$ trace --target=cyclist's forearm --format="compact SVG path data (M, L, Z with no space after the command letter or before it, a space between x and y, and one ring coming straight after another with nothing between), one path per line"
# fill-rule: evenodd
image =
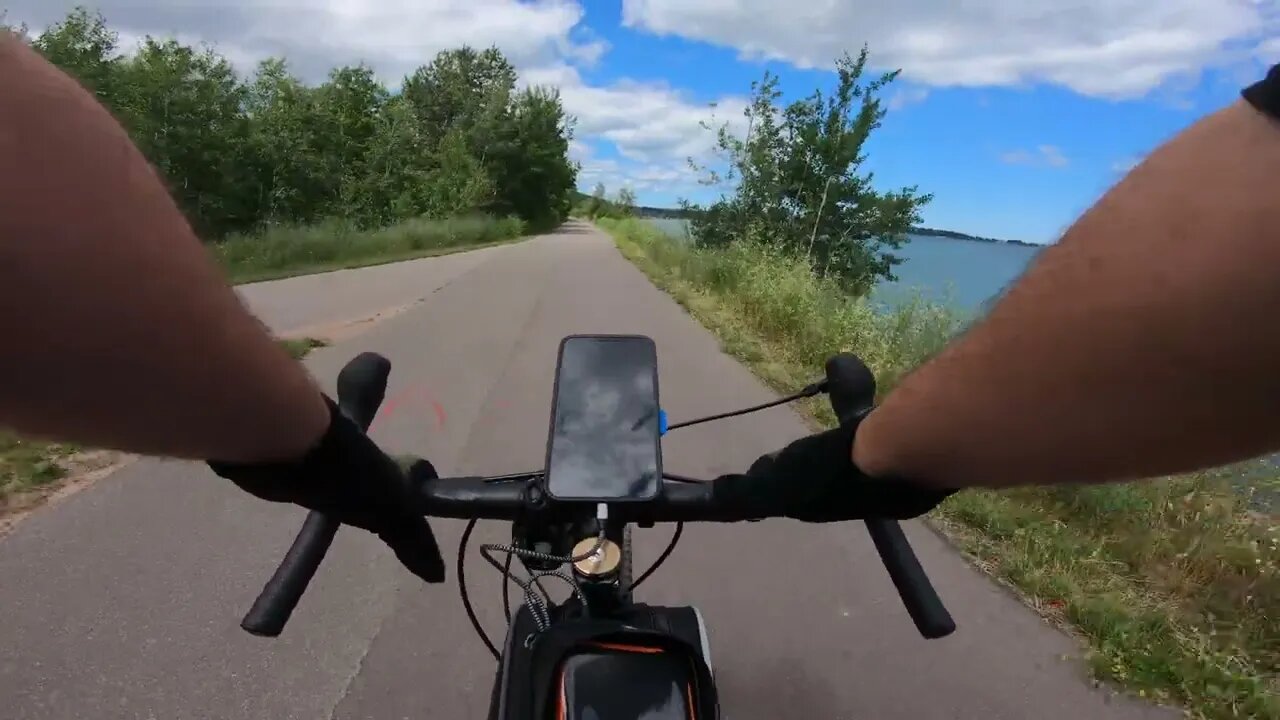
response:
M86 91L12 38L0 34L0 93L6 109L0 117L0 306L0 334L6 347L0 355L0 424L22 432L147 453L244 461L300 455L323 431L329 415L311 379L275 343L238 301L149 166L121 128Z
M854 451L855 461L870 473L892 473L951 486L1110 481L1166 474L1242 459L1280 447L1280 334L1275 331L1280 302L1280 210L1274 186L1280 162L1280 124L1241 102L1200 121L1155 152L1076 223L1056 246L1048 248L983 321L906 379L862 425Z

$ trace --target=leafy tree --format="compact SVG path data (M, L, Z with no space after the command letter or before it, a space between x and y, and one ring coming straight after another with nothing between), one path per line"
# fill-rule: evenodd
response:
M594 186L592 194L586 202L586 213L587 217L592 218L598 217L602 215L608 203L606 199L606 187L601 181Z
M497 191L496 202L490 207L498 214L516 214L537 229L553 226L568 214L576 181L576 166L568 160L568 146L572 133L571 124L564 112L558 91L539 87L523 90L514 98L508 120L489 152L489 166Z
M111 84L118 61L117 55L118 35L109 29L103 16L98 13L90 13L85 7L76 7L61 22L51 25L34 40L33 46L53 63L78 79L83 85L102 99L111 100L116 89ZM25 35L25 25L20 33Z
M873 174L861 171L865 141L886 115L877 94L897 76L896 71L862 82L868 55L865 47L855 59L847 55L837 62L838 85L828 96L820 91L781 108L778 78L770 73L752 86L751 103L745 112L749 128L744 138L735 137L724 124L718 130L714 147L728 166L723 175L707 170L707 182L734 182L733 194L704 208L693 207L692 230L699 243L714 245L746 240L772 244L809 259L817 272L839 277L852 292L865 293L879 278L892 278L892 267L900 261L891 251L901 246L910 227L920 221L920 208L932 198L912 187L878 193L872 186Z
M290 73L284 59L264 60L248 80L239 78L225 58L207 48L193 48L171 40L147 38L134 56L120 56L116 36L100 15L78 8L31 42L41 53L95 92L111 108L167 182L194 227L210 239L272 223L310 223L332 217L371 227L417 216L443 217L480 212L515 214L534 225L552 225L568 214L578 167L567 159L572 127L556 91L536 88L516 92L516 71L496 48L447 50L405 80L403 91L393 96L366 65L335 68L319 87L306 86Z
M615 203L617 209L620 214L624 216L629 216L635 213L636 197L634 191L628 187L623 187L618 193Z
M248 134L248 121L242 110L245 100L245 89L228 62L209 49L197 50L172 40L161 41L147 37L136 55L120 63L114 99L115 109L144 153L168 180L173 194L197 229L213 235L251 227L257 219L245 191L249 178L241 161Z
M403 95L415 110L432 140L438 142L445 134L454 129L465 131L472 150L488 146L509 108L511 97L515 91L517 76L514 68L495 47L480 51L465 46L459 49L442 51L427 65L419 68L406 78L403 84Z
M243 159L251 184L246 189L259 218L270 221L310 222L320 219L331 201L332 184L328 177L333 168L325 157L317 124L315 90L306 87L289 73L285 60L273 58L261 62L253 79L246 89L244 108L249 124L249 135Z

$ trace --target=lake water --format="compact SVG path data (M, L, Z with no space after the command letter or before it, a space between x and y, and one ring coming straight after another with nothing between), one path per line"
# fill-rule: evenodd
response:
M882 283L873 294L872 299L891 305L916 294L935 300L944 301L962 311L979 311L987 300L997 295L1010 283L1018 277L1041 248L923 236L912 236L910 241L894 253L904 260L894 271L899 281ZM675 237L687 238L686 222L678 219L650 219L653 223Z

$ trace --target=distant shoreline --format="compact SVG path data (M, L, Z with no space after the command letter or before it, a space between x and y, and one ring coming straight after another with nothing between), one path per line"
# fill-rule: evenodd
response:
M908 233L915 235L931 237L938 237L956 240L1001 244L1029 247L1042 247L1038 244L1017 240L1010 240L971 235L956 231L923 227L912 227ZM643 206L639 206L634 209L635 215L642 218L655 219L673 219L688 220L690 214L679 208L659 208Z
M1018 240L1010 240L970 235L955 231L921 227L914 227L910 229L911 234L924 236L937 237L978 242L1005 244L1029 247L1041 247L1037 244Z

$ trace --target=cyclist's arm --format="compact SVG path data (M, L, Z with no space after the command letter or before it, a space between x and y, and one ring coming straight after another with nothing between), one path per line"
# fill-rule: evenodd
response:
M1198 122L1154 152L1073 225L1057 245L1047 249L984 320L907 378L862 425L854 447L854 461L871 474L893 474L951 486L1111 481L1169 474L1245 459L1280 447L1280 197L1275 180L1280 169L1280 121L1241 101Z
M232 461L279 459L300 455L322 435L329 419L326 408L311 378L274 343L260 323L241 306L147 162L107 111L76 83L11 36L0 32L0 241L0 425L23 432L139 452Z

